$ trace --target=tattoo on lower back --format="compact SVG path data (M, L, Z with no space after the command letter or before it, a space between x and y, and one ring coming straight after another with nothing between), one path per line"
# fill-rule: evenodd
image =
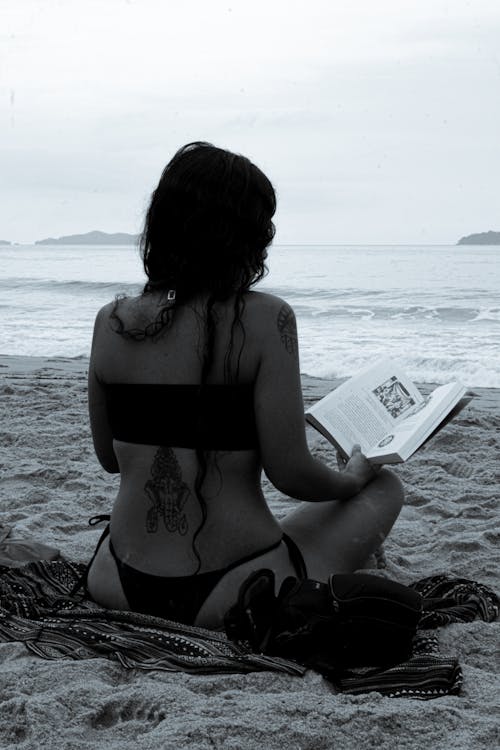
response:
M285 302L281 307L278 314L277 324L280 335L281 341L285 347L287 352L293 356L298 357L298 344L296 323L294 314L292 308Z
M146 529L148 533L157 533L161 518L167 531L171 533L178 533L183 536L187 533L188 527L186 516L182 511L190 495L190 490L183 480L180 466L171 447L160 446L155 455L151 469L151 477L144 486L145 491L152 503L152 507L148 510L146 520Z

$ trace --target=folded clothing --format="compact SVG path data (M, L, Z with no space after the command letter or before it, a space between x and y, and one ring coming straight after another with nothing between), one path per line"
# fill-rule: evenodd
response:
M0 565L11 567L20 567L31 561L44 560L50 561L58 559L60 554L59 550L45 544L31 540L16 539L10 538L12 528L8 526L0 524Z

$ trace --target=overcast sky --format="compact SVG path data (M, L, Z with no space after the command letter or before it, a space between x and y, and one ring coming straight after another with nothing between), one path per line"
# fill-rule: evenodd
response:
M92 230L138 232L149 197L166 163L181 144L204 139L248 156L267 173L278 191L277 243L454 243L462 234L500 228L500 1L491 0L178 0L0 0L0 239L22 242Z

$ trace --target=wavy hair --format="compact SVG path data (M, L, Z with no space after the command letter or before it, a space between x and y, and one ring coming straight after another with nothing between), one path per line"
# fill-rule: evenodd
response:
M205 385L212 366L217 323L214 311L214 303L234 297L233 317L228 348L224 362L224 382L237 381L245 334L241 318L244 308L243 294L266 274L267 249L274 237L275 229L272 219L276 209L276 196L272 184L259 168L244 156L224 150L206 142L195 141L179 149L164 169L157 187L152 195L140 241L140 251L147 280L142 294L159 291L165 292L165 301L154 320L143 329L125 329L117 313L118 299L111 315L117 323L116 332L136 340L158 336L172 323L176 305L188 302L201 294L208 295L203 316L205 332L202 356L201 385ZM207 507L201 490L207 471L208 453L200 446L196 446L199 467L194 489L202 511L202 521L193 538L193 549L198 561L197 573L202 565L195 545L196 539L206 521ZM234 336L237 325L242 330L242 342L233 373L232 361Z
M204 142L193 142L180 148L165 168L150 203L141 240L141 250L145 273L149 278L144 291L160 288L175 289L179 300L184 300L200 292L209 291L219 299L225 299L236 291L247 289L264 275L266 251L274 236L274 226L271 219L276 209L275 192L268 178L244 156L234 154Z

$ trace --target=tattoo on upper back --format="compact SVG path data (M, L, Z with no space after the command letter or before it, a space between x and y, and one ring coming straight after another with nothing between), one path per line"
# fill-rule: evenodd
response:
M294 314L292 309L286 302L280 308L277 319L277 324L280 335L281 341L285 347L287 352L296 358L298 357L298 343L296 323Z
M188 523L183 509L191 493L188 487L182 478L182 471L172 448L164 446L160 446L155 454L151 469L151 477L144 486L145 491L152 503L152 507L148 510L146 520L146 529L148 533L157 533L160 519L162 519L166 530L171 533L178 533L183 536L188 532Z

